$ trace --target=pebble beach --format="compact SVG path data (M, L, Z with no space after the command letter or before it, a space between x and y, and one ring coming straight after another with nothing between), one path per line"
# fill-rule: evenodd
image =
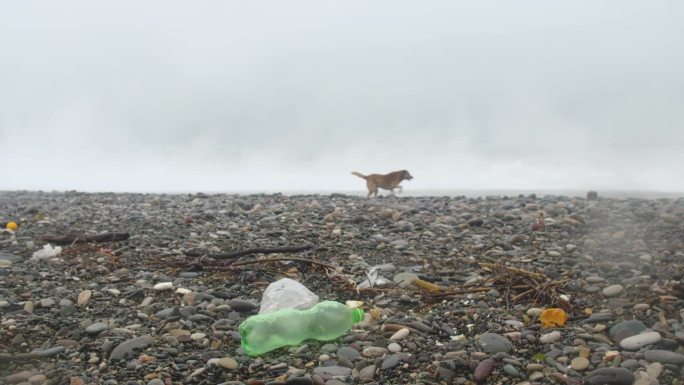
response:
M221 384L230 385L457 384L684 385L684 198L643 199L561 195L386 197L376 199L340 194L155 194L0 191L0 352L0 384L87 384L124 385ZM262 295L269 284L285 277L299 281L322 300L351 301L365 310L367 318L335 341L310 341L252 358L241 349L238 325L258 312ZM551 325L541 315L550 308L565 315Z

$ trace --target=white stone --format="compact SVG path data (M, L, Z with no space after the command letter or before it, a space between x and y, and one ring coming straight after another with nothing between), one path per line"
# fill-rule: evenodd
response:
M50 298L45 298L47 299L41 299L40 302L41 307L50 307L56 304L54 300Z
M540 315L543 311L545 309L537 308L531 308L526 311L526 314L531 317L535 317Z
M184 295L192 292L191 290L184 288L177 288L175 292L178 294L182 294Z
M659 332L651 331L649 332L644 332L624 339L620 341L620 345L623 349L628 350L637 350L644 346L652 344L657 342L661 340L661 336Z
M539 341L544 344L549 344L554 343L560 339L561 337L561 333L557 331L553 331L553 332L548 333L540 336Z
M388 350L393 353L401 352L402 348L398 343L394 342L393 342L388 345Z
M173 283L171 282L162 282L155 284L153 288L155 290L161 291L164 290L168 290L173 288Z
M201 333L197 332L199 333L194 333L190 335L190 338L193 340L197 341L202 339L206 337L206 335L205 333Z
M404 338L409 335L410 332L408 328L402 328L393 334L390 338L390 340L399 340Z
M84 290L79 293L77 301L78 306L83 306L87 304L90 300L92 296L92 291L90 290Z
M371 346L364 349L363 348L362 354L363 356L373 358L377 357L381 357L386 354L388 350L384 348Z
M604 288L602 292L604 296L609 297L614 297L618 295L623 291L624 287L619 284L615 284L617 285L612 285Z

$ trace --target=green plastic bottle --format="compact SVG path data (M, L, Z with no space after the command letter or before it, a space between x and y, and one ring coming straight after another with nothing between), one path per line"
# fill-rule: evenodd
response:
M241 336L241 345L244 351L251 356L257 356L284 346L296 345L307 339L314 339L324 341L332 340L344 334L351 329L352 324L360 322L364 319L364 311L360 309L352 309L339 302L331 301L325 301L317 304L310 309L300 310L289 308L268 313L251 316L241 323L239 327L239 332Z

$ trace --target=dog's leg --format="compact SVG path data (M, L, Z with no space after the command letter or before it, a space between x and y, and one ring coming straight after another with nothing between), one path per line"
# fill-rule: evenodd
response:
M371 179L367 179L367 188L369 192L367 198L369 198L372 196L371 195L375 194L375 197L377 197L378 188L377 184L372 181Z
M399 188L399 193L402 193L403 191L403 187L401 185L397 185L398 190Z

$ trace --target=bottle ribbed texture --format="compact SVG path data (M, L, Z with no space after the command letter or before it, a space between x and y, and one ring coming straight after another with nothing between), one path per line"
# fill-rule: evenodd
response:
M351 329L353 323L362 321L365 313L360 309L351 309L341 303L333 301L324 301L307 310L283 309L273 312L252 316L245 320L239 327L242 348L248 354L253 356L262 354L281 347L300 344L303 340L312 339L326 341L334 339L344 334Z

